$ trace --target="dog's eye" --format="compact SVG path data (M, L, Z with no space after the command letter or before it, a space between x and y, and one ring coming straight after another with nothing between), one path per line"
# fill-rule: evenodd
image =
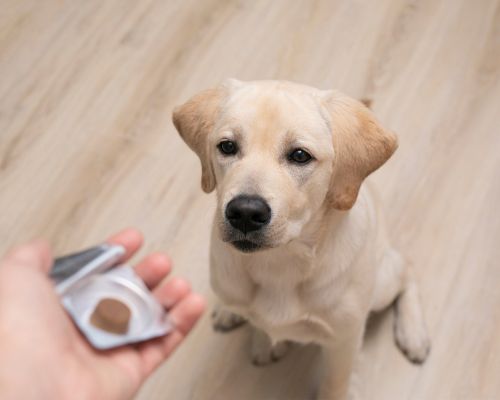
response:
M305 164L312 160L312 156L307 152L304 150L299 148L294 150L289 154L288 159L293 162L296 163L301 164Z
M223 140L217 146L220 152L225 155L233 155L237 153L238 149L238 148L235 142L228 140Z

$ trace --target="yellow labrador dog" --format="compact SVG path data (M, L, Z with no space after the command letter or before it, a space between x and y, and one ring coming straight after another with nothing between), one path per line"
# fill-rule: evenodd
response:
M370 110L361 103L336 91L325 91L285 81L263 81L245 82L230 79L218 87L201 92L174 110L173 121L182 138L201 160L202 172L201 184L205 192L217 191L217 203L211 239L211 283L221 302L215 313L214 324L217 329L229 330L248 320L254 328L252 347L253 363L264 365L285 356L289 341L321 344L326 358L326 376L318 393L320 399L346 399L354 359L361 346L365 323L370 312L384 309L396 299L395 337L398 345L412 362L424 362L430 347L416 287L405 259L391 246L381 213L369 192L362 184L365 178L388 160L398 146L395 135L381 126Z

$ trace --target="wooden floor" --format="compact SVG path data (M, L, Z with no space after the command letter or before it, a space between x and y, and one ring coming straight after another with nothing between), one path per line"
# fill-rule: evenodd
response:
M215 197L204 195L199 186L199 162L178 137L171 122L171 109L195 92L231 76L241 79L287 79L325 88L337 88L353 96L372 98L375 113L400 136L400 147L394 158L372 178L384 198L394 239L416 266L433 345L431 357L423 367L411 366L394 347L389 312L370 321L356 384L366 400L491 400L500 398L500 0L322 0L312 1L174 0L96 0L74 1L46 0L0 0L0 251L19 241L42 235L52 240L58 253L95 243L119 228L130 225L143 229L148 241L145 250L166 250L173 256L177 274L191 278L194 288L210 297L207 265L209 230ZM285 361L260 370L249 363L247 327L226 335L211 332L208 313L181 350L148 381L137 399L290 400L309 399L314 390L319 358L316 348L297 348Z

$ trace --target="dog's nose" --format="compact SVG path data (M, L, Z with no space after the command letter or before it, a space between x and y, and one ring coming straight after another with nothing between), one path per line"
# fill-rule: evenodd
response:
M244 233L245 233L257 230L268 224L271 218L271 209L264 199L258 196L241 195L233 199L227 204L225 212L226 217L232 226Z

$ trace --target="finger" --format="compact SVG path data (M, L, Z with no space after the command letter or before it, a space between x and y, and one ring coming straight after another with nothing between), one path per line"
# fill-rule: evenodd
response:
M171 262L168 256L164 254L160 253L154 253L147 256L140 262L135 266L135 271L140 278L144 281L148 288L152 289L158 285L168 274L171 270Z
M200 296L196 294L190 294L182 300L180 304L172 311L170 317L175 325L175 329L163 338L158 338L139 344L137 348L143 361L144 371L146 377L159 365L172 354L173 351L178 347L202 314L205 308L205 300ZM172 319L172 312L174 316Z
M48 273L53 263L52 255L49 244L45 241L41 240L37 240L14 248L8 252L8 254L4 257L3 264L23 264L37 269L45 273Z
M129 259L142 245L144 240L141 232L134 228L127 228L115 234L105 241L108 243L120 245L124 247L127 253L123 256L122 261Z
M195 293L191 293L191 294L182 299L169 313L169 318L175 327L175 331L180 333L183 337L188 334L204 311L206 307L206 302L203 297Z
M187 297L190 294L191 290L190 284L185 280L177 277L174 277L165 283L159 286L153 290L153 294L156 298L166 309L170 309L183 299Z

